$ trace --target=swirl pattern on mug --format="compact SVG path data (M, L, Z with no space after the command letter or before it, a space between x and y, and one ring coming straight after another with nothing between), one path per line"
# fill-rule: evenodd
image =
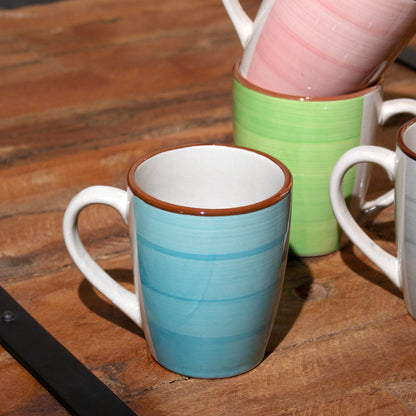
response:
M215 217L187 216L154 208L135 197L136 234L143 303L146 313L144 329L153 355L161 364L178 373L198 377L222 377L241 373L256 365L262 360L277 309L283 281L288 242L288 220L290 213L290 194L278 203L262 210L240 215Z
M396 219L397 249L403 275L402 280L404 296L406 307L410 314L416 319L416 186L415 182L416 174L416 160L413 158L416 154L416 124L413 123L404 133L403 139L410 151L407 157L399 146L397 150L399 154L398 171L396 178Z
M327 254L338 249L340 241L340 231L332 211L328 191L330 175L336 162L345 151L360 144L371 143L374 139L382 102L382 89L380 85L363 90L359 93L327 99L309 101L294 97L277 94L256 88L240 76L237 64L234 70L233 99L233 115L234 141L237 145L263 151L281 160L290 170L293 176L293 201L290 236L290 247L293 253L300 256L313 256ZM367 171L357 169L357 176L353 170L347 174L344 183L345 196L357 205L361 202L360 190L365 189L368 178Z
M261 31L258 36L255 48L251 47L251 52L242 56L242 74L251 82L263 88L282 93L296 95L313 97L343 94L358 90L378 80L383 72L392 62L412 36L416 29L416 2L412 0L281 0L275 1Z

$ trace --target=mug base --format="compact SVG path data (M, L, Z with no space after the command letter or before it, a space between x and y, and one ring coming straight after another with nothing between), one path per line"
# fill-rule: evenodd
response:
M172 368L168 367L160 362L152 355L152 359L159 365L170 372L175 373L181 376L189 378L202 379L224 379L238 376L249 372L259 366L263 362L263 358L254 364L255 365L246 366L228 371L202 371L197 369L187 368Z

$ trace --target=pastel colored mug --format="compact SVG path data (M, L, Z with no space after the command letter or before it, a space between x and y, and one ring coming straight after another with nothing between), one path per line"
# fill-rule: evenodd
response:
M287 258L292 179L289 170L278 160L262 153L232 146L212 145L192 145L155 152L134 163L129 172L127 192L109 186L97 186L86 188L74 197L65 212L63 229L66 246L76 265L93 285L143 329L150 352L161 365L175 372L189 376L205 378L227 377L247 371L259 364L263 358L278 307ZM135 294L123 288L95 263L85 249L79 237L77 218L81 210L89 204L106 204L116 209L129 226L135 285Z
M373 144L378 127L394 114L409 113L416 115L416 101L411 99L397 99L383 102L381 83L355 93L341 96L311 99L284 95L261 89L246 80L240 75L238 63L234 68L233 93L233 115L234 141L236 145L256 149L269 154L281 160L291 171L294 183L290 243L292 253L299 256L314 256L328 254L338 249L341 235L338 225L331 208L328 191L330 175L336 162L347 150L361 144ZM364 202L369 176L367 166L358 166L355 175L353 171L348 174L344 181L344 192L355 215L363 215L376 206L382 207L391 202L391 194L372 202Z
M416 0L263 0L254 22L245 13L238 0L223 0L224 5L233 23L244 49L240 72L246 79L262 88L286 94L313 97L337 95L348 93L367 87L378 80L408 42L416 31Z
M416 179L416 119L413 119L402 127L398 133L397 147L395 152L376 146L361 146L350 150L341 157L334 168L330 183L330 191L331 201L334 213L341 226L354 244L387 275L396 286L403 290L405 303L409 314L416 318ZM342 196L342 183L344 175L351 166L364 162L376 163L385 169L389 176L395 183L394 189L395 195L395 221L397 252L397 258L382 249L371 239L355 221L349 212Z

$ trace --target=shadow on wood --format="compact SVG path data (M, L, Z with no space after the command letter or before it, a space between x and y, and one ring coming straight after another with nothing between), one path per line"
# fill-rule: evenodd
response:
M304 304L307 300L312 286L313 280L310 270L306 263L301 258L295 257L289 257L287 265L285 279L283 287L278 311L268 345L266 351L266 355L270 354L281 342L292 327L300 313Z
M79 286L78 292L80 299L89 310L110 322L123 328L135 334L144 338L144 332L129 318L113 304L97 291L94 288L85 278ZM126 269L113 269L105 271L119 283L133 283L132 271Z

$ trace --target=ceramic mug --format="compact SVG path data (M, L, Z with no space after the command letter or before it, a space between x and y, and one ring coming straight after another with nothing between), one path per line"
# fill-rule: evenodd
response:
M341 226L354 244L387 275L396 286L403 290L405 303L409 313L416 319L416 180L416 119L413 119L402 127L398 133L397 147L395 152L376 146L363 146L352 149L345 153L337 163L331 176L330 187L330 196L334 213ZM385 169L389 176L395 183L395 218L397 257L393 256L382 249L370 238L354 220L346 207L341 191L343 176L354 164L365 162L376 163Z
M307 100L301 97L283 95L262 89L250 83L242 77L237 63L234 68L233 93L233 115L234 141L237 145L260 150L281 160L291 171L294 183L290 243L291 252L299 256L313 256L331 253L339 248L340 234L338 225L331 208L328 191L330 175L337 160L349 149L361 144L374 144L377 128L393 115L406 112L416 115L416 101L409 99L397 99L383 102L381 83L352 94ZM358 166L356 174L350 172L344 182L344 189L346 197L351 200L351 208L355 215L365 215L366 210L372 210L375 205L383 206L391 202L391 194L374 202L364 202L368 181L368 170L366 166Z
M90 282L143 329L151 354L163 366L182 375L206 378L227 377L244 372L256 366L263 358L275 317L283 282L287 256L292 180L289 170L279 161L262 153L232 146L212 145L195 145L169 149L151 154L134 163L128 174L128 192L113 187L101 186L87 188L74 197L65 212L63 229L66 246L76 265ZM117 210L129 227L135 282L135 295L123 288L95 263L82 245L77 228L77 218L81 210L89 204L108 204Z
M238 0L223 0L224 5L236 29L244 49L241 67L241 74L251 82L263 88L285 94L313 97L345 94L364 88L377 81L410 39L416 31L416 0L263 0L254 22L245 13Z

